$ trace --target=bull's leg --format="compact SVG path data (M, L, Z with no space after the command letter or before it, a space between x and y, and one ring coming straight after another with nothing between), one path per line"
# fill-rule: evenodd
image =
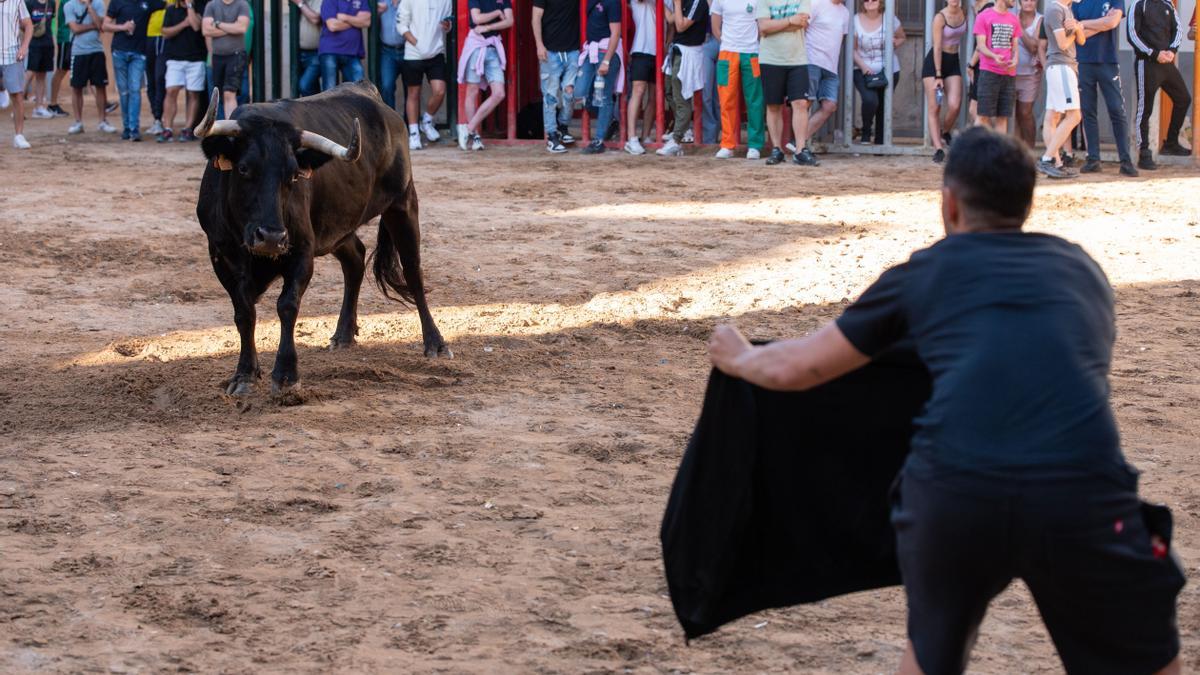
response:
M313 258L310 251L297 251L291 264L284 274L284 285L277 302L277 311L280 319L281 329L279 348L272 373L272 395L284 393L298 385L300 380L297 365L297 355L294 340L294 331L301 300L313 273Z
M453 358L453 354L437 328L427 303L420 264L420 238L418 214L418 204L415 190L410 187L406 196L383 213L381 225L386 227L394 240L403 270L404 281L411 293L420 318L425 356Z
M252 394L254 381L262 379L255 344L256 311L254 303L266 286L265 282L260 287L253 278L245 279L235 271L218 252L210 248L210 257L215 273L229 295L234 309L234 319L240 338L240 354L235 373L225 388L226 395L243 396Z
M365 269L365 245L356 235L351 235L334 250L333 254L341 264L344 280L344 296L337 327L330 343L330 349L352 346L358 333L357 314L357 306Z

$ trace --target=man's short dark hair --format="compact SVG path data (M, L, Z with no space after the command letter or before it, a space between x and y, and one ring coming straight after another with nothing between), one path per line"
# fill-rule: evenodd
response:
M967 211L976 218L991 222L980 223L980 227L1019 227L1029 214L1036 182L1036 166L1024 145L1014 137L1000 134L982 127L974 127L963 132L954 140L944 172L944 184L951 188Z

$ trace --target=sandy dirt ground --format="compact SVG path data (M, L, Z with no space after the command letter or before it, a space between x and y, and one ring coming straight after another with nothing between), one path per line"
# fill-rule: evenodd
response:
M123 144L93 132L66 139L64 123L30 122L31 153L0 152L0 521L0 672L783 672L878 673L894 669L904 644L904 600L897 588L752 616L687 647L673 618L661 570L658 527L671 480L697 412L707 372L704 341L714 322L732 317L756 338L798 335L831 318L883 269L939 237L938 172L928 160L827 157L820 171L703 158L549 157L538 148L490 149L483 156L433 148L414 157L423 217L425 268L436 318L457 356L452 360L422 359L416 316L364 287L359 347L327 352L341 297L341 272L333 259L321 259L297 327L305 402L288 408L271 402L265 385L244 403L224 398L221 387L236 365L236 338L229 301L210 268L194 208L203 162L197 145ZM1144 471L1143 492L1175 508L1177 550L1193 580L1179 602L1185 656L1200 668L1200 311L1200 172L1176 168L1125 181L1111 168L1099 176L1040 187L1031 227L1078 240L1101 262L1117 289L1120 334L1112 376L1113 400L1130 460ZM994 602L972 661L974 673L1056 672L1056 654L1024 587L1017 583ZM279 338L271 291L260 305L258 343L268 369Z

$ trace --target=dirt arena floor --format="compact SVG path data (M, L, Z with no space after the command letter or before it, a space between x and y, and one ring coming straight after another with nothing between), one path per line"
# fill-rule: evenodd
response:
M0 153L0 600L0 672L61 672L880 673L896 667L904 644L904 600L898 588L753 616L686 647L671 611L661 570L658 528L670 482L698 410L707 372L704 341L715 322L732 317L756 338L798 335L831 318L884 268L939 237L938 170L927 160L826 157L820 170L693 158L548 156L538 148L491 149L481 156L437 147L414 157L422 208L425 266L435 317L457 355L452 361L422 359L416 316L364 287L359 348L327 352L343 289L336 261L321 258L297 328L305 402L288 408L271 402L266 384L244 403L222 397L237 356L231 307L209 266L193 208L203 164L197 145L123 144L93 132L67 139L64 123L30 122L31 153ZM1031 227L1078 240L1101 262L1117 289L1120 334L1112 376L1113 400L1130 460L1144 471L1143 493L1175 508L1177 548L1192 578L1179 603L1184 649L1192 669L1200 667L1200 283L1200 172L1176 168L1125 181L1111 168L1099 176L1040 186ZM1025 589L1017 583L994 603L972 661L973 673L1056 672L1059 661ZM261 305L258 344L268 369L279 337L271 292ZM361 230L370 247L375 226Z

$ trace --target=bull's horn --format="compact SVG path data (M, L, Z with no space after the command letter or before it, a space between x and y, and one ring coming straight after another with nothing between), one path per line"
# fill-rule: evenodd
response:
M230 120L215 120L218 105L220 101L220 92L219 88L214 88L205 116L200 123L194 130L194 135L198 138L223 135L232 136L238 135L239 127L236 121Z
M322 152L336 158L349 162L357 161L361 154L361 131L359 119L354 118L354 129L349 146L343 146L319 134L305 130L301 132L300 146Z

